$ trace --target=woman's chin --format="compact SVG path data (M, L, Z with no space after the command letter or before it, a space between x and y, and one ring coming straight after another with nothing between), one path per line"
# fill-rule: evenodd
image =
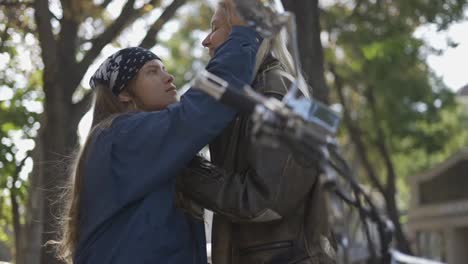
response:
M174 104L179 102L179 98L174 98L174 100L168 105Z
M175 96L174 95L172 102L171 100L171 104L174 103L176 103L180 101L180 95L179 97L178 93L176 93Z

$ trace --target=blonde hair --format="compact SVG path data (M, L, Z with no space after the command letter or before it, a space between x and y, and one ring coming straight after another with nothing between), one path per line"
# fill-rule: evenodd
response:
M298 87L299 89L305 97L310 98L309 86L307 84L301 72L299 68L296 75L295 65L292 57L287 47L287 33L285 29L282 29L281 32L274 37L270 39L265 39L260 46L256 57L255 74L257 74L259 69L266 57L270 54L280 62L284 68L285 72L292 78L298 78Z
M90 145L90 139L94 137L101 131L111 126L114 119L123 113L132 111L133 107L127 103L120 102L117 96L112 93L109 87L102 85L98 85L94 90L94 107L92 128L83 145L75 154L73 158L74 160L69 171L69 183L64 194L65 201L65 205L63 209L60 227L60 237L59 241L51 241L50 244L54 244L56 247L57 256L67 263L72 263L79 237L79 219L81 214L80 207L81 190L85 163Z
M296 76L295 64L292 56L288 49L287 44L287 33L286 29L282 29L279 34L274 37L270 39L264 39L258 50L256 57L256 63L254 69L254 73L256 76L260 68L266 57L270 54L280 62L284 68L285 72L291 77L293 78L297 77L298 81L298 87L299 89L305 97L310 98L311 96L309 87L302 73L301 74L301 69L297 69L297 74ZM230 13L228 12L226 4L222 1L218 3L217 8L221 10L224 14L226 18L228 26L231 27L230 20Z

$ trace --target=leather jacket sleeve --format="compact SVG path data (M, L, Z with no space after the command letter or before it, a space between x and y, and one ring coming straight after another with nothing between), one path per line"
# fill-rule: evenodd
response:
M241 173L228 172L212 164L203 158L197 156L189 165L178 178L178 191L182 192L184 196L204 207L224 216L235 222L261 222L279 220L291 214L306 197L310 189L318 178L317 168L306 168L306 174L304 168L297 164L292 155L283 149L272 149L258 146L254 148L249 154L259 158L254 159L254 166Z
M226 171L214 165L200 157L195 158L179 177L178 182L179 191L183 191L184 197L191 199L202 206L226 217L235 222L260 222L278 220L284 218L294 211L305 198L318 178L319 173L316 166L306 167L297 163L290 151L284 147L274 148L250 142L247 152L248 165L246 170L236 172ZM267 76L263 93L269 96L282 97L286 91L285 84L280 75L272 74L272 76ZM248 125L245 133L249 132Z

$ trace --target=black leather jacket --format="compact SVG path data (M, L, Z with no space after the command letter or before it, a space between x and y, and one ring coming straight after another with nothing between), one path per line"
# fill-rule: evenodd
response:
M199 157L193 161L178 180L179 190L187 198L214 212L212 236L212 263L217 264L241 264L257 263L274 264L301 263L305 264L320 263L334 263L336 247L328 223L327 208L318 178L319 174L316 166L305 167L297 163L288 149L262 146L251 141L249 130L249 117L239 115L210 146L212 164ZM282 68L278 61L269 56L265 61L252 85L254 89L266 95L280 98L286 94L289 81L279 74Z

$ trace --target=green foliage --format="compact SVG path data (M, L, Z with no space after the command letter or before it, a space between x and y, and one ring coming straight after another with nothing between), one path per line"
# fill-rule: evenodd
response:
M41 85L41 72L24 66L24 54L21 54L27 46L25 39L30 38L31 18L25 9L0 9L0 17L8 18L0 23L0 34L5 37L0 39L0 56L4 65L0 65L0 170L0 227L0 241L13 250L14 244L13 218L11 196L13 195L20 206L20 210L24 211L27 195L27 179L19 176L25 165L25 159L30 155L17 145L35 136L38 128L38 120L40 108L31 108L32 104L41 104L42 94L39 89ZM20 215L20 223L22 223L24 215Z
M444 29L451 23L462 18L467 1L426 1L422 0L402 1L354 1L358 6L351 4L344 5L338 4L332 6L326 11L322 22L329 36L329 45L325 52L326 62L334 65L337 73L345 83L347 102L350 106L353 121L364 133L363 141L369 150L369 157L385 183L384 163L382 155L378 151L377 145L379 138L377 127L383 128L384 140L388 147L398 178L399 191L403 194L402 204L406 204L407 200L405 178L428 168L464 146L468 146L466 127L467 123L463 123L459 105L455 102L455 96L428 67L422 50L428 45L421 40L414 37L413 33L419 25L430 22L436 23L440 29ZM371 106L369 99L375 97L375 109Z
M204 50L201 43L210 27L210 22L212 14L212 10L205 4L201 1L190 1L178 14L175 19L180 23L180 28L167 40L161 41L161 44L169 50L170 54L170 58L165 61L165 65L169 72L175 76L175 85L180 88L191 80L197 72L208 60L208 52Z

